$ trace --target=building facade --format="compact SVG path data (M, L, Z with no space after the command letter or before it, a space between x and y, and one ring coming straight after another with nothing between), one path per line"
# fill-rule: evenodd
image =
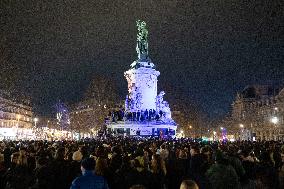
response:
M279 87L263 86L247 86L242 92L238 94L235 100L232 105L232 111L231 116L229 120L230 129L232 133L234 133L236 139L245 140L284 140L284 88Z
M24 131L26 130L30 130L33 126L34 122L33 121L33 115L32 108L29 104L28 102L19 102L16 100L10 97L11 96L7 93L2 91L0 91L0 138L2 138L17 137L21 135L25 135L27 136L31 134Z

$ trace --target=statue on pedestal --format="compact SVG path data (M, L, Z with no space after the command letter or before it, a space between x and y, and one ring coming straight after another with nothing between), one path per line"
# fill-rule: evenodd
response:
M163 100L163 95L164 97L165 93L166 92L162 91L158 94L160 95L157 95L156 100L156 111L159 112L160 116L161 119L165 121L167 120L171 120L172 119L171 116L171 111L169 105L169 103L168 102Z
M148 60L148 30L146 28L146 23L143 21L137 20L136 23L138 31L137 38L137 43L136 50L138 55L138 59L141 60Z
M171 111L169 105L170 104L166 101L163 101L162 104L162 110L164 114L164 118L167 119L171 119Z

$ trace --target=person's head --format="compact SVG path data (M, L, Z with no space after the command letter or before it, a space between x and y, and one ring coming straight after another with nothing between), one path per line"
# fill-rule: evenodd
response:
M103 145L102 145L98 146L98 148L96 150L95 154L97 157L101 157L106 158L107 155L105 149Z
M121 154L122 152L120 146L115 146L112 148L112 152L117 154Z
M134 185L129 188L130 189L147 189L142 185Z
M131 161L131 167L135 169L138 168L142 167L138 159L134 159L132 160Z
M78 161L78 162L82 160L83 156L81 152L79 151L75 151L72 156L72 160L77 161Z
M45 157L40 157L36 158L36 167L39 168L45 165L47 165L48 159Z
M88 158L84 159L81 163L81 171L83 172L87 171L91 171L95 169L96 162L95 161L93 158Z
M15 153L11 155L11 163L16 164L18 163L19 155L19 153Z
M181 149L179 152L178 157L180 159L187 159L187 152L186 154L185 150Z
M55 159L60 160L64 160L65 156L65 148L61 147L62 148L58 148L56 151L55 155Z
M193 156L197 154L199 154L200 151L198 146L194 145L190 147L190 152L191 156Z
M24 147L20 147L19 149L19 153L22 155L26 155L26 148Z
M199 188L195 181L191 180L183 180L180 186L180 189L199 189Z

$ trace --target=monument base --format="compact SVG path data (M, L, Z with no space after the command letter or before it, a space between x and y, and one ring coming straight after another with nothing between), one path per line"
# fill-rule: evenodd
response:
M175 137L177 126L174 124L169 123L165 123L158 121L147 121L143 122L133 121L120 121L116 122L113 122L107 125L107 129L108 133L112 133L114 135L138 136L166 136Z

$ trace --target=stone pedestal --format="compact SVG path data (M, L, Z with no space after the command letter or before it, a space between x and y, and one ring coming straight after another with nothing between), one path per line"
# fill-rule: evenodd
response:
M157 85L157 78L160 74L160 72L155 70L154 68L154 64L149 62L134 62L136 66L132 66L132 68L125 72L124 75L126 77L128 84L128 102L127 107L125 107L127 111L132 112L143 111L151 109L155 110L156 108Z

